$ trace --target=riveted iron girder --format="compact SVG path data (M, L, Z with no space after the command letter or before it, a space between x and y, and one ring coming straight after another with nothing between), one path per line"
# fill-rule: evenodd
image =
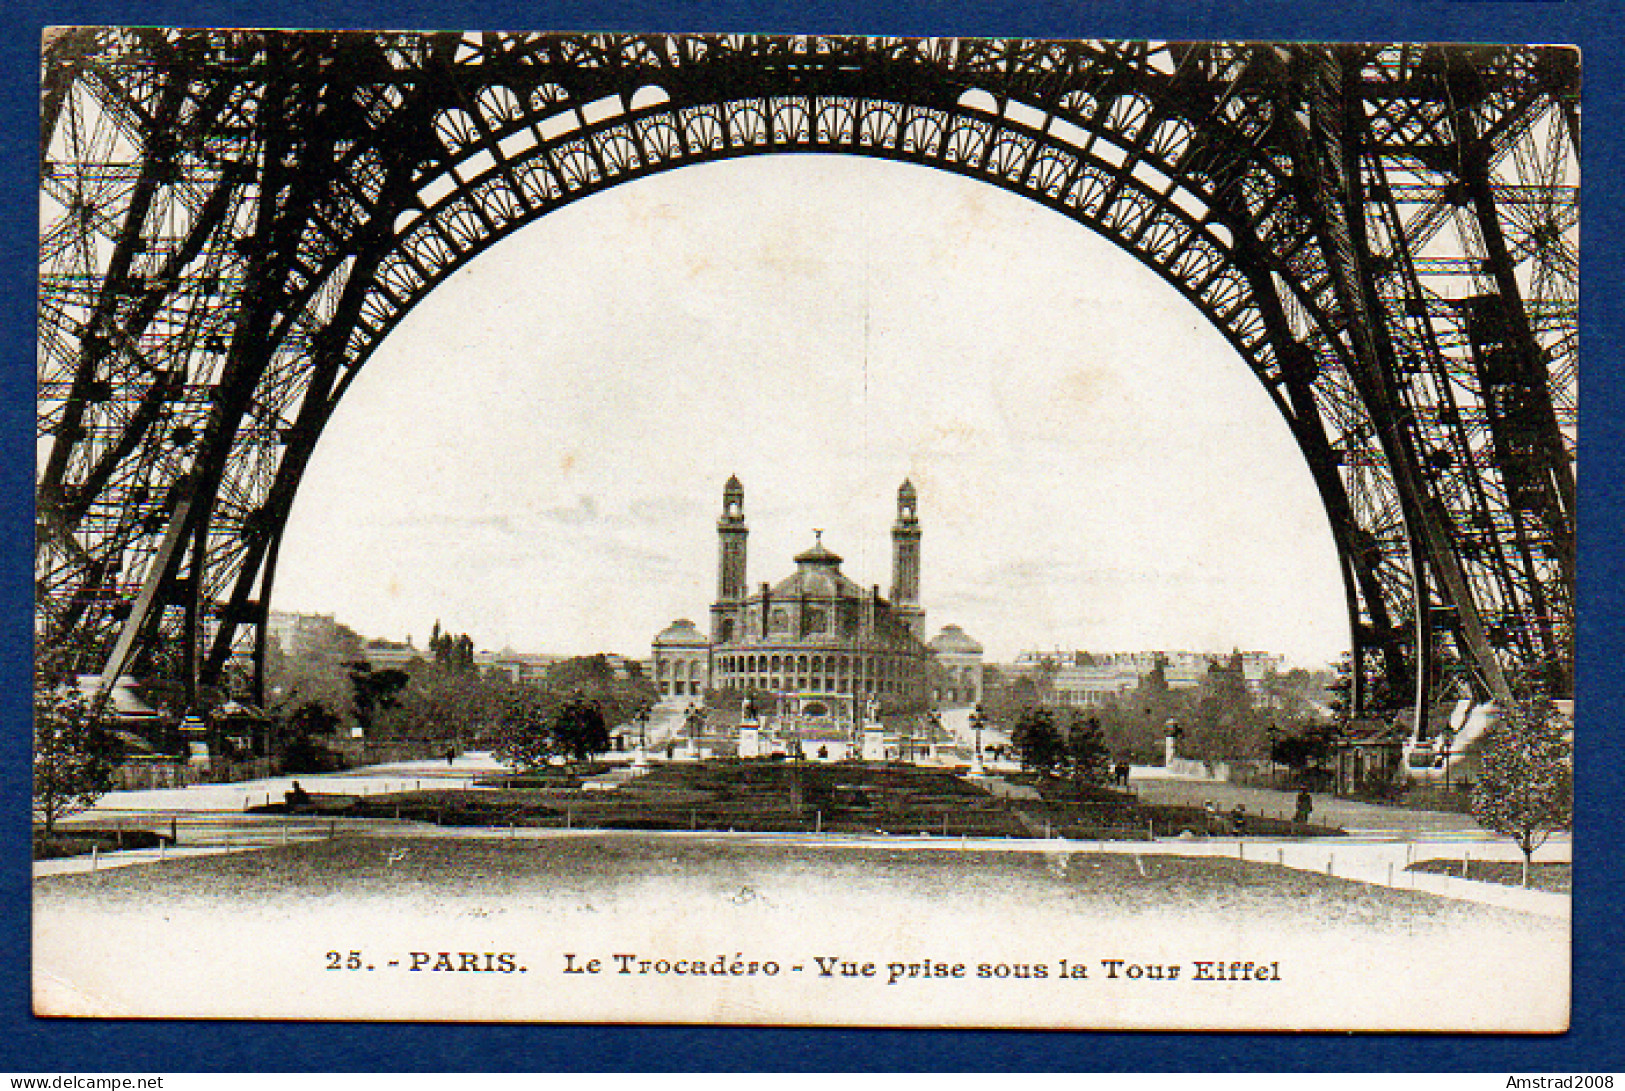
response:
M98 29L48 38L42 92L39 629L88 668L119 670L118 635L138 668L220 682L263 626L281 528L326 419L368 356L419 299L498 239L558 207L622 182L693 163L757 154L831 152L895 159L959 173L1029 197L1105 235L1154 269L1214 323L1263 383L1308 460L1341 556L1360 679L1397 700L1435 685L1446 668L1485 694L1530 671L1565 689L1572 660L1576 66L1562 49L1189 45L741 36L315 34Z

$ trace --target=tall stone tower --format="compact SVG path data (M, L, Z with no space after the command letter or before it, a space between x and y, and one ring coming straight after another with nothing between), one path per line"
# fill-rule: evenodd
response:
M746 566L748 529L745 521L743 488L737 476L730 476L725 485L723 496L723 510L718 522L719 549L717 598L719 602L738 602L746 596Z
M910 481L905 479L897 494L897 518L892 530L893 546L893 575L891 597L898 614L905 619L917 638L924 640L924 612L920 605L920 551L921 529L919 524L917 495Z

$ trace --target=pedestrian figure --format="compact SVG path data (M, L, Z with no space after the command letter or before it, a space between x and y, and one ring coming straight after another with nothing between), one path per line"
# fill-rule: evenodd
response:
M1296 809L1293 821L1298 824L1307 824L1313 809L1312 797L1307 789L1302 789L1296 798Z
M1118 762L1114 768L1114 777L1116 784L1123 787L1127 787L1129 782L1130 766L1129 762Z
M1222 833L1222 824L1217 803L1210 800L1204 802L1204 807L1206 827L1206 831L1209 836L1217 835Z
M453 765L455 761L455 748L448 748L445 752L444 756L448 765Z
M1237 835L1245 833L1245 820L1246 816L1244 804L1238 802L1230 813L1232 832Z

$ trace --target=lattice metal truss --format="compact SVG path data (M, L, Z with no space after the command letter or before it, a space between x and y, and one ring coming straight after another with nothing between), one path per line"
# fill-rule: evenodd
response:
M1018 192L1099 231L1157 271L1215 324L1264 385L1307 458L1340 552L1362 703L1401 703L1456 682L1492 696L1531 676L1559 694L1572 691L1577 313L1578 64L1566 49L1184 45L771 37L343 34L85 29L47 36L42 83L37 635L86 670L167 675L187 684L255 689L279 538L302 473L332 409L372 352L417 300L496 240L560 206L623 181L696 162L763 153L836 152L924 163Z

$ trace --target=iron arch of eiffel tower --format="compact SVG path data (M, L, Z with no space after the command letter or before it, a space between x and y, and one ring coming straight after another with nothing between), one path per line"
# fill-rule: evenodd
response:
M369 356L418 300L493 242L563 205L625 181L698 162L785 152L857 154L916 163L1002 186L1088 226L1149 265L1209 319L1258 377L1305 455L1337 544L1353 640L1355 704L1407 703L1451 683L1492 698L1529 679L1560 695L1572 693L1577 362L1578 60L1572 50L1499 47L1197 45L822 37L318 33L90 28L47 35L42 80L37 640L84 672L153 674L262 695L265 631L279 542L300 479L331 412Z

